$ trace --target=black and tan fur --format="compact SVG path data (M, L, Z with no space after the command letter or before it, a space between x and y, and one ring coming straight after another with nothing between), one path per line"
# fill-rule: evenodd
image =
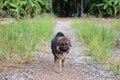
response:
M62 32L58 32L51 42L51 47L54 58L54 62L55 68L56 69L59 71L61 71L63 66L64 66L64 62L66 58L67 57L63 55L64 52L68 54L71 46L70 40L66 37L64 35Z

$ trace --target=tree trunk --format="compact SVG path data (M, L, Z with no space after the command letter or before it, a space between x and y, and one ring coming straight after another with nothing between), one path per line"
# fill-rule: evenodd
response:
M84 13L83 12L83 0L81 0L81 15L82 17Z
M50 7L50 13L53 14L53 0L50 0L50 4L51 2Z

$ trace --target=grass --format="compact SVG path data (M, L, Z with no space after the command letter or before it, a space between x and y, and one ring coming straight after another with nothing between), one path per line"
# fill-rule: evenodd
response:
M109 58L109 57L111 54L111 49L113 48L115 41L114 33L110 30L107 29L103 27L101 28L96 26L98 25L96 23L87 21L88 22L80 21L76 21L76 20L72 22L73 29L74 28L75 28L77 32L79 39L80 40L87 44L88 44L89 48L89 53L87 55L95 56L94 60L100 63L106 63L106 62Z
M120 74L120 65L109 65L110 70L111 70L116 74Z
M112 57L111 53L111 49L114 47L115 41L115 35L111 29L109 28L105 28L101 26L102 27L98 26L98 24L96 22L90 21L77 20L73 20L71 23L72 27L75 28L76 32L78 36L78 39L83 42L87 44L89 49L88 50L87 54L85 55L94 56L94 60L99 63L108 63L110 58ZM111 67L110 68L114 70L117 74L119 72L115 69L118 69L118 65L114 65L115 68ZM111 64L110 66L112 66Z
M27 19L21 20L17 22L18 21L14 21L9 24L8 24L1 26L0 31L0 58L3 60L10 62L15 61L26 62L32 59L33 55L33 53L37 48L39 46L50 40L53 35L52 31L52 27L53 28L55 24L54 17L50 16L41 16L31 19Z
M120 21L115 21L111 23L112 26L111 27L116 30L120 31Z
M110 63L109 66L110 70L111 70L116 74L120 74L120 57L118 55L118 58L112 59L108 62ZM116 35L115 34L116 38L116 43L119 44L120 42L120 23L119 19L117 20L113 20L110 22L111 26L110 27L115 31Z

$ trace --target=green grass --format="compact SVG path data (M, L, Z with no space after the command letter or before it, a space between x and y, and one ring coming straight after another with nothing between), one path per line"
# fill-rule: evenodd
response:
M99 63L106 63L109 58L111 55L111 50L113 47L115 42L115 38L114 33L110 30L107 29L103 27L97 27L97 23L90 21L91 22L87 21L84 21L86 22L78 20L73 20L71 24L72 24L72 27L76 29L76 33L78 34L78 39L82 41L88 45L89 49L87 55L94 56L94 60Z
M119 19L117 20L113 20L111 23L111 27L116 33L116 43L117 41L119 45L120 39L120 23ZM113 59L113 60L109 62L113 64L108 65L110 66L110 70L111 70L116 74L120 74L120 59L116 60L117 59Z
M116 74L120 74L120 66L118 65L109 65L110 70L111 70Z
M111 52L112 48L116 45L116 39L119 39L120 37L120 35L118 33L116 34L115 35L116 31L115 31L116 29L119 33L120 29L120 22L116 20L109 20L107 23L107 19L105 23L106 24L108 24L109 21L109 24L110 28L106 27L108 28L101 27L106 25L103 24L102 23L104 22L100 22L99 20L99 22L88 20L73 20L71 23L72 27L75 29L78 36L78 40L79 40L85 43L85 45L86 43L88 47L87 54L85 52L85 55L94 56L94 60L99 63L107 63L109 66L109 70L113 71L116 74L120 74L120 60L118 59L119 60L113 59L113 57ZM98 27L97 27L99 23L100 24L102 25Z
M33 53L37 48L39 46L47 42L51 39L53 35L52 28L54 27L55 23L54 17L50 16L38 16L38 17L31 19L27 19L21 20L17 22L18 21L13 21L12 23L2 26L1 25L0 32L0 58L9 62L14 61L14 60L17 61L17 60L14 59L17 59L21 61L25 61L24 62L28 61L33 57Z
M116 30L120 31L120 21L113 21L115 22L111 23L111 27Z

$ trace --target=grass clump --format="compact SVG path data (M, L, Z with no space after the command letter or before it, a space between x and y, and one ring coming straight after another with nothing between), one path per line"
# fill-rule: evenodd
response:
M120 31L120 21L114 21L112 24L111 22L112 26L111 27L116 30Z
M107 29L103 27L97 27L97 23L90 21L92 22L86 21L86 22L78 20L74 20L73 22L72 20L72 24L71 22L73 28L75 28L78 35L78 39L82 41L87 44L88 44L89 49L87 55L94 56L94 60L98 62L99 63L106 63L109 58L111 55L111 49L113 48L115 40L114 33L110 30Z
M112 49L114 45L115 39L114 35L111 30L107 30L106 28L102 28L98 29L98 30L96 34L96 36L94 36L92 40L90 42L89 47L90 45L90 50L95 57L95 60L100 63L106 63L111 55L111 49Z
M38 45L40 45L50 40L51 37L53 36L52 29L55 24L54 18L52 17L46 16L42 17L44 16L40 17L38 17L31 19L27 19L21 20L17 22L18 21L14 21L9 24L1 26L0 31L0 58L2 59L10 62L11 61L16 61L14 62L18 61L16 60L26 62L30 60L31 58L32 60L33 55L33 51L35 51Z

